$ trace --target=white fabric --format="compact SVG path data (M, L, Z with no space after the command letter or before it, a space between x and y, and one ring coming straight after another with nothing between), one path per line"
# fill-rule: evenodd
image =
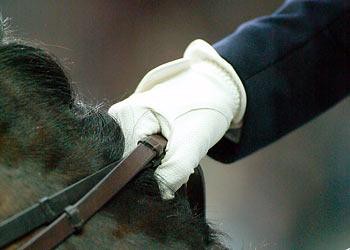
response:
M189 45L182 58L160 66L150 71L142 80L133 95L121 102L114 104L109 110L109 114L117 119L120 124L126 139L125 156L136 147L138 141L148 135L161 132L168 140L165 157L155 172L163 199L170 199L174 197L174 192L187 182L190 174L213 145L220 140L229 127L238 127L241 123L246 108L246 95L242 84L238 76L230 64L223 60L211 46L202 40L196 40Z

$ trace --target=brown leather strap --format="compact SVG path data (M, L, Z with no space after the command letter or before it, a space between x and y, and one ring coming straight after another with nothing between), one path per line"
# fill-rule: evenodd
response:
M67 207L64 213L53 222L24 244L20 249L51 249L56 246L71 234L80 230L84 223L91 217L106 203L123 187L139 172L151 163L163 155L166 145L166 140L161 135L153 135L148 137L138 145L136 149L128 156L123 160L93 188L81 199L74 205Z

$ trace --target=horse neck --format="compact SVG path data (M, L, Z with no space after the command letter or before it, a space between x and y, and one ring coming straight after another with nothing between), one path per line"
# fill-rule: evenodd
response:
M133 184L128 186L119 193L100 211L84 226L83 234L78 235L74 235L60 245L58 249L69 249L76 248L93 249L108 246L112 248L129 248L138 245L143 246L147 245L156 248L165 248L166 244L156 238L162 238L161 232L154 235L152 221L156 220L157 212L151 210L153 206L147 205L143 208L140 205L141 213L136 210L131 211L127 208L134 206L140 206L136 203L141 200L142 194L135 192ZM57 176L44 175L37 170L41 167L29 164L25 167L12 168L6 167L0 167L0 212L1 214L0 221L22 210L36 202L42 197L52 194L65 186L58 181ZM11 247L16 248L23 244L26 239L14 243ZM185 243L175 243L182 249L186 249ZM158 209L162 208L158 204ZM161 218L162 221L167 218ZM152 220L149 216L153 216Z
M48 196L84 177L92 173L94 168L97 168L97 164L102 164L94 150L90 150L86 143L79 143L74 147L67 148L67 146L55 145L49 144L45 147L38 145L33 146L34 150L29 146L24 149L17 146L23 142L14 140L1 140L0 136L0 221L16 213L37 202L41 197Z
M1 221L8 217L17 213L35 203L42 197L51 195L66 185L60 181L58 176L45 174L39 167L29 163L24 163L21 166L11 167L0 165L0 221Z

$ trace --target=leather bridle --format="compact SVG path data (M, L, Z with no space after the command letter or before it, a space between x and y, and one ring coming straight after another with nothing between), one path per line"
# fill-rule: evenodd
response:
M158 166L165 153L166 139L160 135L152 135L139 142L138 146L126 157L120 161L110 164L97 172L81 180L49 197L44 197L36 204L11 217L0 223L0 248L4 247L12 242L29 233L40 226L47 225L40 231L22 245L19 249L52 249L74 233L81 231L84 223L96 213L138 173L145 168ZM205 195L203 174L200 165L191 176L187 184L182 187L179 192L183 192L187 196L193 213L197 216L202 216L205 220Z

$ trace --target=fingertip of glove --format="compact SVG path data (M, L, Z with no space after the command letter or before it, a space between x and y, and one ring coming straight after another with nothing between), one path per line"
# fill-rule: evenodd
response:
M175 192L170 186L165 179L165 178L155 172L155 176L159 189L161 196L162 199L165 200L170 200L174 198L175 196Z
M174 198L175 197L175 193L170 187L165 184L163 180L160 180L159 178L157 179L159 190L160 190L161 198L164 200L170 200Z
M161 198L164 200L171 200L175 198L175 195L173 191L169 189L162 190L161 188L160 192L161 190Z

